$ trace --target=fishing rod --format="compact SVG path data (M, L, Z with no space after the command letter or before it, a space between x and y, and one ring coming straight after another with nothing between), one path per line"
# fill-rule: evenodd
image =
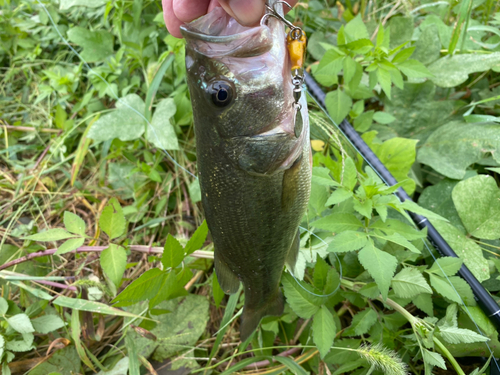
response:
M390 186L396 185L397 181L385 166L346 119L337 125L339 129L347 139L349 139L364 159L368 161L375 170L385 181ZM500 307L489 293L480 283L467 266L462 265L458 273L469 285L479 306L498 330L500 330ZM412 212L407 212L417 227L421 229L428 228L427 237L430 242L442 256L454 257L458 257L455 252L426 217ZM324 109L325 106L325 99L326 95L318 84L311 75L305 72L305 83L311 96L315 98ZM406 200L412 201L411 197L405 192L403 188L399 187L394 193L402 202Z

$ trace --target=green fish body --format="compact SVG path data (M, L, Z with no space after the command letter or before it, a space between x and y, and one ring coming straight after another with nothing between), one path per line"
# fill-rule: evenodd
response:
M307 107L304 93L301 100L302 129L294 130L293 89L283 24L271 17L265 25L250 28L241 26L220 8L215 8L212 12L181 28L186 40L186 63L188 82L193 110L197 150L197 160L204 212L214 242L215 268L218 280L225 294L238 292L240 281L244 284L245 298L241 328L241 339L245 340L257 327L263 315L282 315L284 303L279 284L285 262L293 270L299 248L298 226L306 209L310 194L311 164Z

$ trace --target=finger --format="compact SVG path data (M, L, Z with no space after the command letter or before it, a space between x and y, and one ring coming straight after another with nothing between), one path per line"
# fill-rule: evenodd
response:
M259 23L265 11L265 0L219 0L220 5L234 18L241 24L245 26L251 26ZM287 1L292 7L297 4L298 0L291 0ZM285 13L286 13L290 10L287 6L283 6Z
M175 0L173 3L173 11L175 15L180 21L185 22L190 22L197 18L202 16L206 14L209 4L212 0Z
M183 38L179 28L184 22L180 21L176 16L173 10L173 0L162 0L163 13L166 26L170 34L178 38Z

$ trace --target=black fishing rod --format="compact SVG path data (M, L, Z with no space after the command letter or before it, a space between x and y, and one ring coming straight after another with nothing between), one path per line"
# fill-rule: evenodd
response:
M397 181L346 119L345 119L337 126L345 137L350 140L357 150L371 165L376 171L385 181L390 186L396 185ZM499 331L500 328L500 307L489 293L480 283L466 266L462 265L458 273L469 285L479 306ZM411 212L407 212L418 228L422 229L427 228L427 238L442 256L454 257L458 257L454 251L431 223L424 216ZM325 94L317 83L310 75L306 73L305 78L305 83L311 96L315 98L324 109L325 107ZM409 195L401 187L396 190L395 195L402 201L408 200L412 201Z

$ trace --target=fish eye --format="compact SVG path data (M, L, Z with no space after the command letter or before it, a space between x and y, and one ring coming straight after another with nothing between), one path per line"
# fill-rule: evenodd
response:
M225 107L230 104L233 98L233 88L227 82L221 81L216 81L209 86L209 92L211 95L212 102L218 107Z

